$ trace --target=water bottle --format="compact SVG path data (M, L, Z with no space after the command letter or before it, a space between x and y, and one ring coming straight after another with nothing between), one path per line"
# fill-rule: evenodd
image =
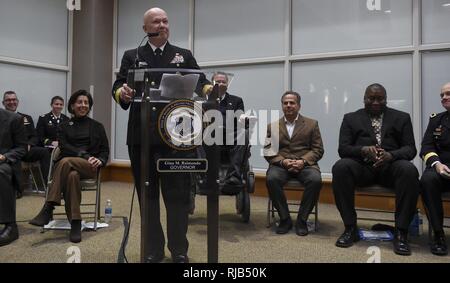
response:
M421 235L421 231L422 227L421 223L420 210L417 210L410 224L409 229L409 234L412 236L417 236Z
M105 214L104 219L105 223L110 223L112 218L112 204L110 199L108 199L106 203L105 210Z
M418 234L419 236L423 234L423 218L420 212L420 209L417 210L418 222L419 227Z

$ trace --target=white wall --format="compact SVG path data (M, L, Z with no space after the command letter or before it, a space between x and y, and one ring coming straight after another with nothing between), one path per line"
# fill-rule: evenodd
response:
M70 72L70 50L69 46L71 30L69 12L66 7L66 1L56 0L0 0L0 91L3 99L3 93L8 90L16 91L20 101L18 111L31 115L37 124L38 115L49 112L50 108L50 98L56 95L66 97L69 83L68 76Z
M450 24L450 8L445 0L381 0L380 10L374 10L369 4L378 1L350 0L283 0L274 2L269 0L203 0L179 1L117 0L118 14L117 27L118 33L117 59L119 63L124 50L138 44L144 34L140 32L142 16L147 7L158 6L168 11L172 33L170 41L192 49L200 65L205 69L221 69L236 74L229 91L244 98L246 109L280 109L279 98L285 90L292 89L302 94L302 113L319 121L325 145L325 157L319 162L323 173L328 174L337 157L338 130L344 113L362 108L362 98L366 86L375 82L383 83L387 89L389 105L410 113L413 120L417 146L420 147L421 136L431 111L441 111L438 97L440 86L446 81L450 81L448 65L450 44L450 34L447 29ZM115 107L116 126L114 159L128 159L125 143L127 113ZM257 168L266 169L268 164L259 155L260 147L253 147L251 163ZM420 166L421 162L416 157L415 164ZM129 40L119 40L129 36Z

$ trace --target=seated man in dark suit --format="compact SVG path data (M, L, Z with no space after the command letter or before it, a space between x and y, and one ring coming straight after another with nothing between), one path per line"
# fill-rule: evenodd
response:
M23 124L25 128L25 134L27 142L27 151L25 155L22 159L22 161L29 162L35 162L39 160L44 180L47 180L49 170L50 158L50 154L48 150L43 147L37 146L39 143L36 131L32 117L22 113L18 112L16 113L22 116ZM8 91L4 93L3 102L5 109L12 112L16 112L19 104L19 101L15 92L13 91ZM18 192L19 198L23 193L22 189L24 189L20 186L21 187ZM20 170L15 173L20 175Z
M431 115L428 126L422 141L421 156L426 164L426 168L420 181L422 189L422 197L427 210L427 214L434 233L434 237L430 246L431 252L436 255L447 255L448 251L446 241L443 225L444 216L441 192L450 190L450 96L450 83L446 83L441 90L441 104L447 110L441 113Z
M280 217L280 222L275 233L282 234L288 233L293 226L285 194L283 188L291 177L298 179L305 187L305 189L298 214L295 226L296 234L300 236L308 235L307 220L318 200L321 188L321 173L317 163L322 157L324 152L322 139L317 121L303 116L299 114L301 98L299 94L295 92L289 91L284 93L281 99L284 117L268 126L267 135L267 141L276 139L279 145L278 152L267 150L275 145L271 142L265 143L265 157L269 164L266 176L266 183L270 197Z
M5 246L16 240L19 236L16 221L16 189L13 187L17 186L17 181L14 176L14 167L20 164L19 161L25 153L26 141L25 142L24 128L19 115L2 109L0 109L0 189L0 223L5 225L0 232L0 246Z
M229 78L227 74L222 72L216 72L211 79L214 85L218 85L218 92L220 101L219 108L223 118L223 147L221 145L222 155L228 155L230 160L230 166L228 169L223 188L221 193L233 195L240 191L242 184L241 171L243 164L246 160L244 159L247 148L245 144L243 126L239 121L239 117L244 114L244 104L242 98L228 93L227 91L229 82ZM227 124L227 119L231 119L228 123L234 125L231 129Z
M393 243L394 253L401 255L410 255L411 251L408 242L408 229L415 212L420 188L418 178L418 172L415 166L410 162L416 155L416 150L411 120L409 114L387 107L387 96L385 88L379 84L373 84L367 87L364 97L365 108L345 115L340 129L339 144L339 154L342 159L336 162L332 169L333 177L332 183L336 204L345 225L345 232L337 239L336 246L341 247L349 247L359 240L357 225L357 218L354 201L355 187L370 185L375 183L392 188L395 192L396 198L395 225L395 237Z

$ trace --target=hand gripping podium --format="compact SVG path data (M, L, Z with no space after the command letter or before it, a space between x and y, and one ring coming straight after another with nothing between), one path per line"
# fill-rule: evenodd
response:
M208 110L218 110L219 100L216 93L218 87L214 87L208 100L194 98L194 91L197 85L198 79L204 73L199 70L181 69L133 69L129 70L127 80L128 86L136 91L130 111L136 111L135 115L140 115L141 147L141 180L134 180L140 183L141 191L141 248L140 257L142 263L149 253L148 242L150 238L148 234L150 208L148 201L151 191L160 189L152 187L149 157L151 147L168 148L173 154L159 158L157 164L157 171L176 175L181 172L207 172L206 186L208 190L207 197L208 262L218 263L218 224L219 198L218 175L220 158L218 146L214 144L206 145L203 140L203 129L206 124L203 120ZM195 155L199 146L203 147L206 157L202 159Z

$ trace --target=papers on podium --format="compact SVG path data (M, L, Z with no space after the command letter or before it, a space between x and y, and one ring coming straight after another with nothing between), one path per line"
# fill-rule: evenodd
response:
M160 85L161 95L166 98L173 99L189 99L193 98L193 95L199 78L199 74L188 74L184 75L178 74L169 74L165 73L162 77Z

